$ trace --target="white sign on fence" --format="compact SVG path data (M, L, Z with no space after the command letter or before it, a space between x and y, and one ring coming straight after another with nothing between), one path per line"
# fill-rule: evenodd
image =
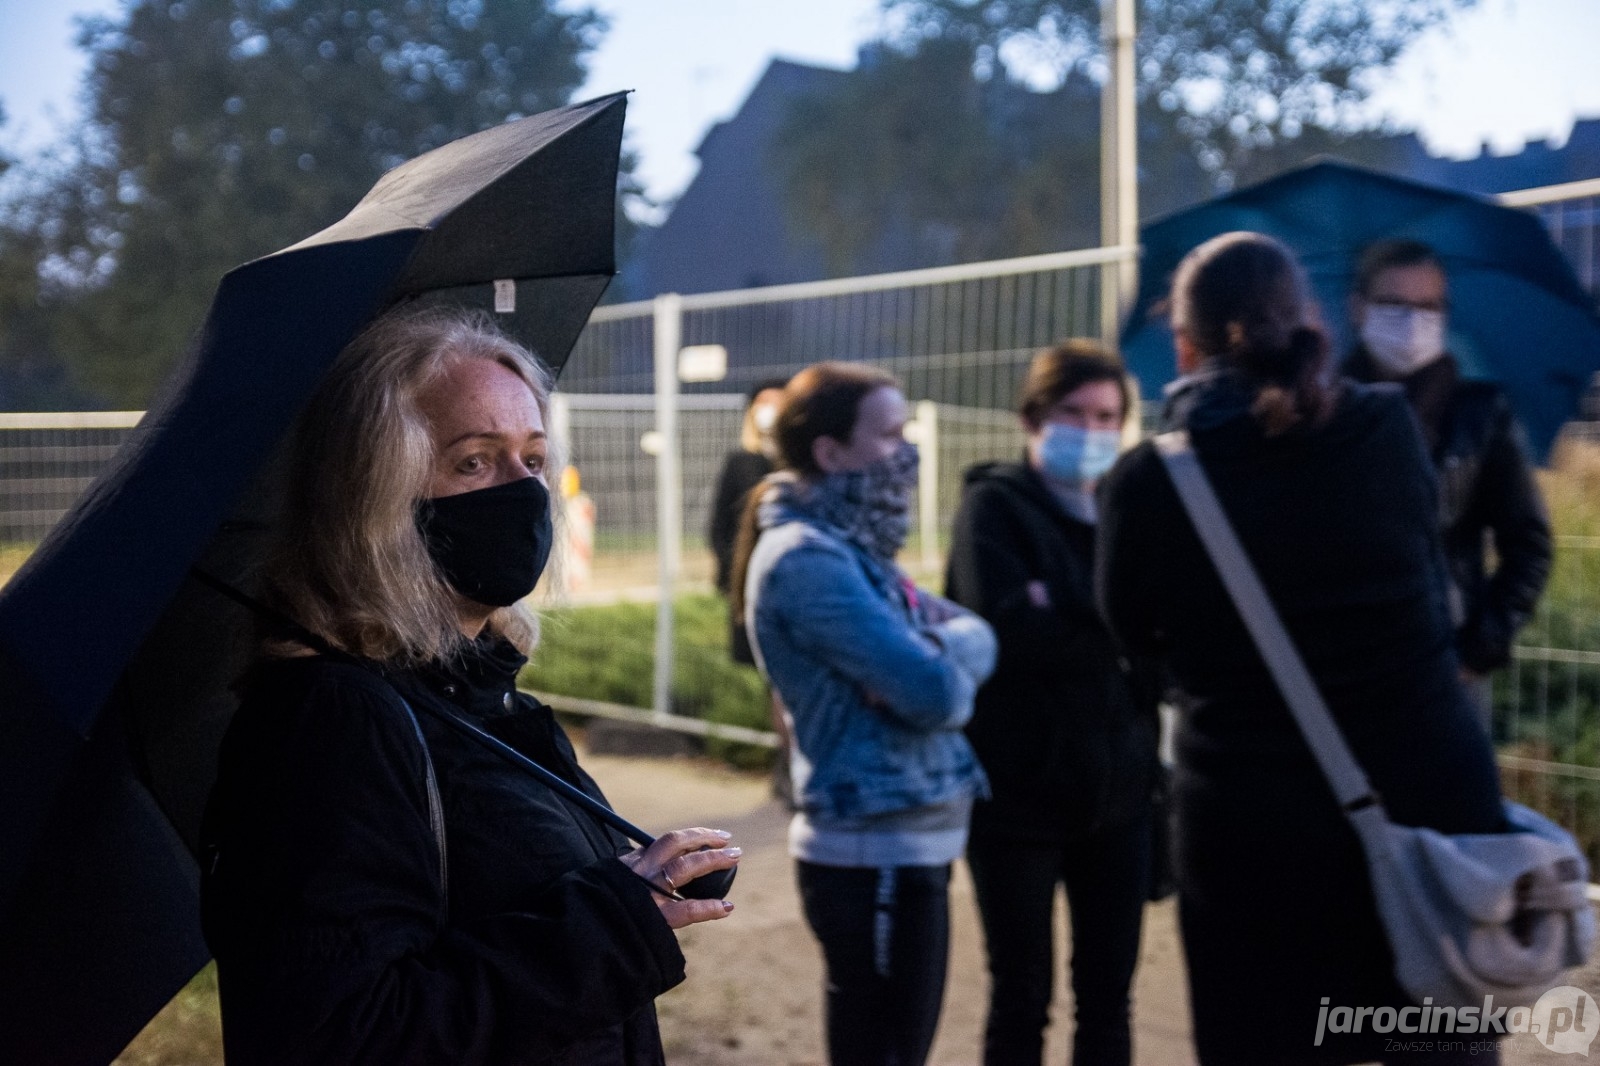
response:
M720 344L685 346L679 351L678 366L678 376L681 381L688 383L722 381L727 375L727 349Z

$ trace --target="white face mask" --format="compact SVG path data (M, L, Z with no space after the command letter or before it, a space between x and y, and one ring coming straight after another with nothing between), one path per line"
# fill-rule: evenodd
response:
M757 431L764 434L770 432L775 423L777 415L777 409L775 405L769 404L756 405L752 410L752 421Z
M1434 361L1444 353L1446 319L1443 312L1386 304L1368 304L1360 332L1361 340L1383 371L1403 378Z

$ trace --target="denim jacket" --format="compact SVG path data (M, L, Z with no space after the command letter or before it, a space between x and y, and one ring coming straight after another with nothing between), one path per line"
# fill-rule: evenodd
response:
M760 669L781 695L791 720L794 738L793 779L804 812L829 818L866 818L988 795L987 780L961 729L971 716L976 689L993 669L996 644L987 623L951 603L956 617L934 624L922 623L916 597L928 594L908 591L898 570L877 560L798 507L771 499L761 507L761 534L750 560L745 587L745 621Z

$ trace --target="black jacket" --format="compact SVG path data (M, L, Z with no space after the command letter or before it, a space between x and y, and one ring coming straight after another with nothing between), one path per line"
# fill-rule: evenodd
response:
M710 511L708 534L715 561L715 585L724 594L728 593L734 552L740 520L748 494L773 468L772 462L764 455L741 450L728 453L719 474Z
M625 842L485 747L427 714L428 706L467 716L557 773L598 796L548 709L512 691L521 656L502 643L457 665L382 676L360 665L317 657L264 662L247 679L242 704L228 731L204 829L203 920L217 962L229 1066L259 1064L660 1064L663 1058L651 1000L683 979L683 957L643 882L616 859ZM423 747L396 691L415 708L438 778L445 824L448 894L443 887L427 797Z
M1551 528L1523 433L1502 390L1492 382L1461 379L1454 359L1447 355L1412 374L1402 384L1421 428L1439 479L1439 518L1450 575L1457 595L1457 647L1464 664L1480 674L1508 663L1515 636L1531 614L1548 578L1552 556ZM1359 346L1344 365L1346 374L1364 383L1380 379L1372 357ZM1491 538L1497 563L1492 575L1486 568L1485 533Z
M1176 864L1195 1035L1202 1060L1370 1062L1383 1056L1382 1036L1330 1039L1317 1060L1305 1034L1315 1031L1320 997L1372 1005L1402 1003L1359 844L1311 755L1190 522L1153 444L1145 442L1122 458L1103 484L1096 587L1110 628L1129 649L1163 656L1183 696L1174 790ZM1229 374L1196 383L1182 413L1201 464L1341 731L1395 822L1454 832L1496 832L1503 828L1493 752L1459 683L1438 532L1434 479L1416 426L1398 387L1348 384L1328 422L1267 438L1250 413L1253 392Z
M740 522L749 494L774 468L772 462L764 455L739 449L728 454L720 471L710 512L708 535L715 559L715 585L724 596L729 596L734 554ZM733 617L730 612L729 648L731 658L738 663L754 666L755 660L743 619Z
M1093 594L1095 528L1065 513L1037 474L1024 463L986 463L969 469L955 522L946 578L946 595L982 616L994 628L1000 647L995 671L980 689L967 734L991 780L993 799L976 804L972 820L976 831L1055 841L1125 823L1149 808L1156 764L1158 687L1152 669L1132 670L1119 655L1096 607ZM1041 582L1049 595L1043 601L1029 595L1030 582Z

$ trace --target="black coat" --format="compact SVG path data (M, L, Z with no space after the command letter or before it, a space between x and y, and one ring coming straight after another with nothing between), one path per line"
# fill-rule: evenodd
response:
M1459 598L1457 644L1464 665L1480 673L1505 665L1510 659L1513 641L1533 611L1548 578L1552 556L1551 528L1524 435L1500 386L1486 381L1460 379L1454 359L1447 355L1411 375L1402 383L1423 432L1439 480L1439 519L1450 575ZM1343 368L1355 380L1369 382L1380 379L1376 365L1365 349L1357 348ZM1490 535L1497 564L1491 575L1485 567L1485 533Z
M1112 632L1132 650L1163 656L1184 696L1174 788L1177 878L1196 1039L1202 1060L1273 1063L1366 1061L1383 1057L1381 1035L1311 1046L1320 1002L1377 1006L1404 1002L1370 892L1362 852L1201 545L1152 444L1130 451L1109 474L1103 490L1097 589ZM1250 394L1235 378L1222 373L1194 386L1184 413L1198 457L1341 730L1396 821L1454 832L1493 832L1503 827L1493 755L1459 684L1436 516L1434 478L1413 418L1398 387L1348 385L1328 423L1267 439L1249 412Z
M644 883L616 859L625 842L485 747L432 718L424 706L455 709L595 796L598 787L578 768L570 745L546 708L511 691L520 656L503 644L455 667L380 676L359 665L316 657L266 662L253 670L223 746L217 784L207 813L202 891L204 930L218 962L226 1054L230 1066L307 1064L660 1064L663 1059L651 1000L683 979L684 958ZM422 745L396 691L415 708L438 776L445 824L448 893L441 884L438 851L430 823Z
M1130 671L1099 615L1093 597L1094 527L1066 514L1036 472L1023 463L986 463L967 471L962 501L955 519L946 577L946 595L982 616L994 629L1000 647L995 671L979 691L967 734L990 778L993 797L974 806L974 830L1054 842L1124 824L1149 810L1156 766L1158 690L1152 670ZM1030 596L1028 585L1041 581L1049 596L1043 602Z
M729 591L733 555L740 521L748 494L775 467L765 455L741 450L728 453L719 474L710 511L708 535L715 561L715 585L726 595Z
M723 595L729 596L734 554L740 523L750 491L774 470L773 463L764 455L739 449L728 454L719 474L711 507L708 534L715 561L714 584ZM744 621L730 616L729 648L731 658L736 662L753 666L755 662Z

